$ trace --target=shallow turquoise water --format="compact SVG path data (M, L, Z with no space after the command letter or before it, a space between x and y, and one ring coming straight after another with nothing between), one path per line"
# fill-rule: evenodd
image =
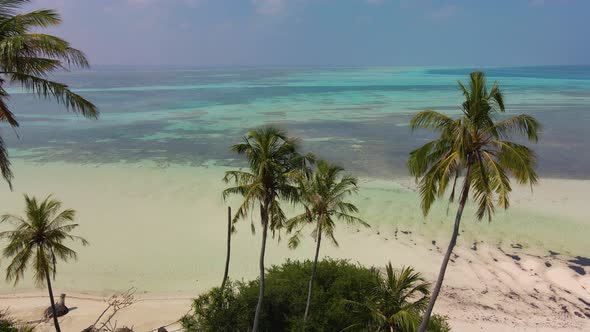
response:
M102 113L99 121L86 120L66 112L58 105L40 100L15 88L11 89L11 106L21 121L18 140L10 129L2 132L13 158L38 161L63 161L90 165L82 167L59 163L44 165L15 161L16 191L3 193L3 203L15 212L20 212L22 192L43 195L53 192L68 205L80 210L81 232L93 245L81 251L81 262L65 265L59 281L72 289L95 290L126 289L130 284L144 290L169 291L193 289L198 278L198 287L217 285L223 262L207 253L224 250L224 229L214 226L217 219L225 221L225 207L220 198L222 168L169 167L164 171L141 173L143 163L94 168L95 164L155 161L158 166L180 163L208 166L241 164L228 150L249 128L268 123L279 124L303 139L303 148L340 163L357 175L390 179L395 176L406 175L405 162L408 152L429 137L425 132L411 134L407 126L412 115L426 107L457 115L462 98L456 86L457 79L466 79L471 68L237 68L231 69L99 68L92 71L59 74L56 79L65 81L100 107ZM540 157L540 172L547 177L590 178L590 67L529 67L525 68L485 68L490 79L499 81L505 92L509 113L527 112L535 115L544 125L541 143L534 146ZM475 221L471 205L466 209L459 245L469 246L476 241L508 246L516 242L530 248L550 249L568 255L586 255L589 230L586 223L525 208L517 201L508 212L499 212L492 223ZM445 243L451 230L452 213L445 202L437 204L428 218L424 219L419 210L417 193L398 183L363 179L357 201L362 216L373 228L362 235L381 241L392 241L398 230L422 235L426 239ZM248 222L244 222L239 233L237 274L248 278L256 275L258 237L250 237ZM352 229L341 243L348 244L349 252L326 247L326 253L357 260L356 248L367 242L357 242ZM285 257L306 258L311 251L290 252L283 243L270 251L269 263L281 262ZM133 256L121 255L120 244L131 246ZM382 257L371 254L367 264L375 264ZM164 227L173 214L176 227ZM142 237L128 237L140 228ZM0 285L0 289L12 289L10 285ZM151 213L135 214L145 208Z
M405 173L404 163L408 152L428 137L426 133L411 134L407 127L411 114L428 107L451 114L458 113L461 97L455 81L466 78L472 68L223 68L197 69L167 68L105 68L90 71L59 74L56 78L65 82L98 105L102 113L100 121L89 121L65 112L57 105L39 100L15 87L11 88L11 105L21 120L20 139L6 130L4 136L13 153L28 159L84 162L111 162L155 159L199 165L212 159L225 166L235 163L226 148L250 128L267 123L279 124L303 139L305 149L313 150L318 155L338 161L362 175L386 177ZM590 178L590 136L587 132L590 122L590 66L553 67L485 68L490 80L498 80L505 92L509 113L532 112L545 126L541 143L533 147L539 152L541 174L554 177Z

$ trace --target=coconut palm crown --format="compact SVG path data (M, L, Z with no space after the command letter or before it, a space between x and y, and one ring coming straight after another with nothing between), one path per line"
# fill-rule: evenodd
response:
M488 89L484 73L477 71L470 74L468 86L459 81L459 87L465 99L461 108L462 113L458 118L454 119L447 115L431 110L426 110L415 115L410 124L412 130L421 128L433 130L438 133L438 138L411 152L408 162L409 172L416 177L421 198L421 205L424 215L428 214L435 200L449 193L450 202L454 201L457 182L462 176L464 182L460 190L459 203L452 237L439 274L439 279L436 285L423 322L420 327L421 332L425 331L427 323L440 289L450 254L456 242L463 209L471 191L477 207L476 215L479 220L487 216L490 222L497 206L506 210L509 206L509 195L512 189L511 178L522 184L535 185L539 179L536 170L536 156L528 146L509 140L517 134L533 142L537 142L540 129L540 125L534 117L524 114L505 117L506 112L503 95L497 82Z
M379 285L373 290L372 295L362 302L348 301L344 301L344 303L354 309L366 311L370 320L350 327L355 328L365 324L372 331L415 331L417 326L420 321L421 314L427 306L429 291L429 284L419 272L415 272L412 267L404 267L399 271L394 271L390 262L386 267L385 276L379 276Z
M226 172L224 180L227 184L231 182L235 185L222 191L224 199L230 195L239 195L243 197L243 202L238 208L234 218L234 222L248 216L250 212L257 209L260 215L262 230L262 242L260 254L260 291L254 319L252 331L258 331L258 326L264 293L264 260L266 248L267 233L270 228L274 236L276 232L280 233L285 226L286 218L280 202L289 202L296 203L300 197L297 188L293 183L295 178L301 174L309 173L307 165L315 160L312 155L299 155L297 139L288 137L286 132L273 126L265 126L249 132L242 138L242 142L231 147L230 150L245 156L249 165L249 171L238 170ZM254 232L254 224L251 228Z
M540 125L534 117L526 114L512 116L496 122L498 116L505 112L504 97L496 82L488 92L484 72L472 72L470 76L469 87L465 86L461 81L457 82L466 100L462 103L462 115L456 119L432 110L422 111L413 118L410 125L412 131L421 128L434 130L440 134L438 138L411 152L408 164L410 172L419 182L422 211L426 215L436 199L444 195L451 183L450 200L454 201L456 185L458 178L466 175L478 207L477 216L480 220L486 215L491 219L496 205L505 209L509 207L509 195L512 189L510 179L515 178L519 184L536 184L538 180L536 170L536 157L533 151L526 146L508 140L515 134L524 135L529 141L537 142Z
M28 0L0 0L0 123L6 123L15 129L20 124L6 102L9 94L6 89L7 85L16 85L42 98L51 98L71 110L89 118L95 118L99 115L96 106L76 93L72 92L68 86L50 79L49 75L56 72L73 68L88 68L88 61L84 53L72 47L67 41L51 35L35 32L40 28L45 28L58 25L62 22L60 16L56 11L48 9L38 10L22 14L16 14L17 9L32 1ZM11 188L13 175L4 142L0 136L0 172Z
M25 218L8 214L2 216L0 223L10 223L16 228L11 231L0 232L0 240L7 240L8 244L4 248L2 254L5 258L12 259L6 270L6 279L16 284L22 279L27 268L31 267L34 280L39 286L46 285L49 292L55 327L60 332L55 306L51 281L56 276L58 259L66 262L71 259L77 259L77 252L66 246L65 241L72 241L79 242L83 245L89 244L84 238L70 234L79 224L72 223L75 216L75 211L71 209L61 210L62 204L48 195L41 203L36 198L25 195Z
M357 178L349 175L342 175L344 168L319 159L315 172L310 176L306 175L298 177L299 197L304 209L303 213L294 217L287 222L287 232L295 232L289 241L289 248L295 248L299 246L301 233L305 226L310 225L315 226L312 235L316 240L316 247L309 285L306 307L304 314L304 321L306 321L309 313L313 283L317 265L322 236L327 237L334 245L339 246L334 234L337 221L342 221L348 224L369 227L367 223L352 214L358 213L358 207L346 200L349 196L358 193Z
M316 239L320 234L325 236L337 247L338 243L334 235L336 225L339 220L351 225L359 225L370 227L367 223L353 215L360 211L354 204L347 201L348 196L358 193L358 179L350 175L343 175L344 169L340 166L332 164L324 160L317 160L317 169L311 177L299 177L297 181L300 194L300 202L304 208L304 212L294 217L287 222L287 230L294 233L289 241L289 247L294 248L299 247L301 233L304 227L311 224L315 226L312 235Z

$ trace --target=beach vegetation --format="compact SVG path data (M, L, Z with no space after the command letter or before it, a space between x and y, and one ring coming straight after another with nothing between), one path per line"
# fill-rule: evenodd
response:
M358 208L352 203L346 200L349 196L358 192L357 178L350 175L343 174L344 168L330 163L324 160L318 160L315 170L311 176L300 176L297 180L300 204L304 206L304 212L294 217L287 222L287 231L293 234L289 241L289 247L294 249L300 245L300 237L305 226L311 225L313 229L312 235L316 242L315 254L311 270L303 320L305 323L309 314L312 293L322 238L327 238L332 244L339 246L334 235L334 231L338 222L343 222L350 225L358 225L370 227L367 223L354 215L358 213Z
M305 331L338 331L355 323L342 301L346 299L361 301L379 282L374 269L368 268L342 260L325 259L318 262L314 288L311 304L317 315L311 315L305 325ZM260 331L300 331L303 326L303 315L307 298L309 275L313 262L308 260L303 262L287 260L284 264L271 266L266 273L267 289L259 326ZM259 279L249 281L229 281L222 293L219 288L214 288L194 300L192 313L181 320L186 331L250 331L252 315L256 309Z
M311 300L311 306L318 315L309 315L307 322L302 321L308 294L309 273L314 261L307 260L303 262L288 260L284 264L271 266L266 273L267 288L259 328L263 331L374 331L379 329L369 329L368 323L373 321L372 312L360 306L352 308L349 303L365 303L368 298L375 298L375 292L387 283L385 274L374 268L365 267L345 260L324 259L317 262L317 271L314 281L314 290ZM257 304L259 283L258 279L251 281L228 281L224 289L216 287L194 299L191 313L181 319L182 326L187 331L251 331L251 318ZM406 303L406 310L417 311L425 304L423 297L399 299L397 294L422 294L406 288L401 292L382 293L384 301L394 303ZM432 332L450 332L446 317L435 315L432 320ZM396 331L415 332L402 326ZM422 280L412 284L421 288ZM411 307L412 301L420 301L415 307ZM402 281L403 286L409 284Z
M265 291L265 268L264 263L268 233L269 230L280 237L280 232L285 226L287 220L281 202L297 203L299 197L297 188L293 180L298 174L307 172L308 164L314 160L312 155L303 155L298 152L298 140L288 136L284 130L271 126L266 126L248 132L243 138L241 142L231 147L231 151L245 156L248 163L248 170L237 170L227 171L224 178L225 183L232 183L232 186L223 191L223 197L225 198L231 195L238 195L242 197L243 201L236 211L234 220L245 218L253 211L259 212L261 224L262 239L259 262L260 277L259 288L259 295L253 322L252 331L258 331L258 329ZM251 227L254 231L254 223Z
M9 309L0 310L0 332L33 332L33 327L26 324L20 323L10 315Z
M88 118L97 118L98 111L95 105L70 89L67 85L50 79L49 74L73 68L87 68L89 64L85 54L81 51L73 47L65 40L55 36L39 32L42 29L56 26L61 23L61 17L56 11L49 9L36 10L26 13L16 13L20 8L30 2L30 0L2 0L0 4L0 123L6 123L13 128L19 127L19 122L7 103L9 93L6 89L7 85L16 85L42 98L51 98L67 108ZM0 172L11 188L13 176L7 150L4 142L0 136Z
M477 219L487 217L490 222L497 206L506 210L510 203L509 195L512 189L511 178L519 184L535 185L539 179L536 170L536 156L530 148L511 139L516 136L537 143L541 124L533 117L525 114L506 116L504 96L496 81L489 89L484 72L477 71L471 73L467 84L459 82L459 88L465 99L461 106L461 116L454 118L433 110L425 110L415 115L410 124L411 130L426 129L435 131L438 137L410 153L407 167L418 183L422 211L426 216L436 200L448 193L451 203L455 200L456 191L459 192L459 201L451 239L441 265L440 271L422 322L418 331L425 331L435 303L440 291L448 264L459 233L463 211L470 195L475 201ZM463 178L463 184L457 188L457 182Z
M228 279L231 254L231 240L232 234L236 232L235 226L232 220L232 216L231 207L228 206L227 227L226 250L226 258L223 279L222 277L221 289L224 289Z
M365 312L364 316L367 320L350 326L350 328L357 327L364 327L370 331L415 331L421 320L421 315L426 307L429 296L429 284L419 272L415 272L412 267L405 267L395 272L390 262L386 267L384 276L379 281L370 294L361 301L345 300L345 302L351 310Z
M25 195L25 217L8 214L2 216L0 223L8 223L14 226L13 230L0 232L0 240L6 240L7 243L2 252L3 258L12 259L6 269L6 280L17 284L24 276L25 272L29 267L32 271L34 280L38 286L46 286L49 294L53 319L56 331L61 332L58 319L51 281L56 277L58 260L66 262L72 259L77 259L77 253L66 245L67 241L80 243L84 245L89 244L84 238L70 234L79 226L74 221L76 213L73 209L62 209L62 203L50 196L41 201Z

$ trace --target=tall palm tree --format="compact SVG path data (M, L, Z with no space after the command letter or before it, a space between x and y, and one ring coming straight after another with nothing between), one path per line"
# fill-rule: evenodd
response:
M454 200L457 181L463 175L463 182L451 240L443 260L435 287L419 331L424 332L441 287L449 259L457 239L462 214L471 189L477 206L476 216L480 220L487 215L490 222L496 206L506 209L509 207L509 195L511 191L511 176L520 184L536 184L538 180L536 170L536 157L533 151L524 145L509 140L515 134L524 135L529 141L537 142L540 125L532 116L523 114L496 120L497 116L505 113L504 97L496 81L488 91L484 72L471 72L468 87L459 81L459 86L465 99L462 105L462 115L456 119L431 110L424 110L413 117L410 127L414 130L420 128L430 129L440 133L438 138L411 152L408 164L411 174L415 176L418 183L423 214L427 215L434 201L446 193L451 182L450 201Z
M23 14L16 14L17 10L31 0L0 0L0 122L8 123L13 128L19 127L19 123L6 102L9 95L5 88L8 83L18 85L42 98L52 98L67 108L79 113L88 118L97 118L98 112L96 106L79 95L71 91L67 85L50 80L48 76L56 71L74 68L88 68L88 61L83 52L71 47L67 41L51 35L34 32L38 29L58 25L62 22L58 13L53 10L38 10ZM13 177L10 167L10 163L4 142L0 136L0 172L12 189L11 181Z
M235 230L234 223L233 225L232 218L231 207L228 205L227 227L226 254L226 259L224 273L220 289L221 289L222 295L228 278L229 268L231 253L231 237Z
M316 271L322 236L326 236L334 245L339 246L334 236L334 230L338 221L370 227L367 223L351 214L358 212L358 208L353 204L346 201L347 196L358 193L357 178L347 175L340 175L345 170L339 166L331 164L324 160L318 160L316 171L310 177L304 176L299 177L298 184L300 195L300 203L304 206L305 212L287 221L287 231L291 232L297 228L294 234L290 239L289 246L294 249L299 245L301 232L306 225L311 224L315 226L312 234L316 239L316 250L309 283L308 293L304 316L304 322L306 321L309 313L313 284Z
M370 296L362 302L344 300L345 304L359 309L368 313L369 321L349 327L353 328L359 325L366 325L371 331L383 331L388 330L392 332L396 331L413 332L420 321L420 317L427 305L430 286L419 272L415 272L412 267L405 267L398 271L394 271L390 262L386 267L386 272L385 277L379 276L379 283Z
M249 171L236 170L226 172L224 179L226 183L233 182L235 186L228 188L222 192L224 198L234 194L243 196L243 202L237 210L234 220L247 217L250 211L257 209L260 215L262 230L262 240L259 263L260 273L260 287L252 331L257 332L264 294L265 281L264 276L265 271L264 262L268 230L270 229L273 233L278 232L285 226L286 218L281 206L281 201L297 203L298 195L297 187L293 185L293 177L306 169L308 162L313 161L313 155L300 155L297 151L298 145L296 139L287 136L285 131L271 126L267 126L249 132L243 138L243 142L232 146L231 150L246 157L249 164Z
M3 252L3 257L13 258L6 271L6 279L17 284L24 275L26 268L32 263L33 276L38 285L46 284L48 288L54 323L57 332L61 331L59 326L51 282L52 276L55 280L57 259L65 261L78 258L76 252L64 244L65 240L78 241L83 245L88 245L87 241L80 237L69 234L79 225L72 222L75 216L75 211L70 209L61 210L63 204L49 196L39 203L36 198L25 195L25 218L8 214L1 217L0 223L9 222L15 226L15 230L11 231L0 232L0 239L7 239L8 243Z

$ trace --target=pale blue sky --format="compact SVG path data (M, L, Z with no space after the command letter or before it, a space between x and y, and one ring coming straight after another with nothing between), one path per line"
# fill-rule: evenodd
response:
M270 65L519 65L556 64L590 64L589 28L590 0L307 0L36 0L30 8L56 8L63 14L64 24L51 32L65 37L88 54L93 64L151 65Z

